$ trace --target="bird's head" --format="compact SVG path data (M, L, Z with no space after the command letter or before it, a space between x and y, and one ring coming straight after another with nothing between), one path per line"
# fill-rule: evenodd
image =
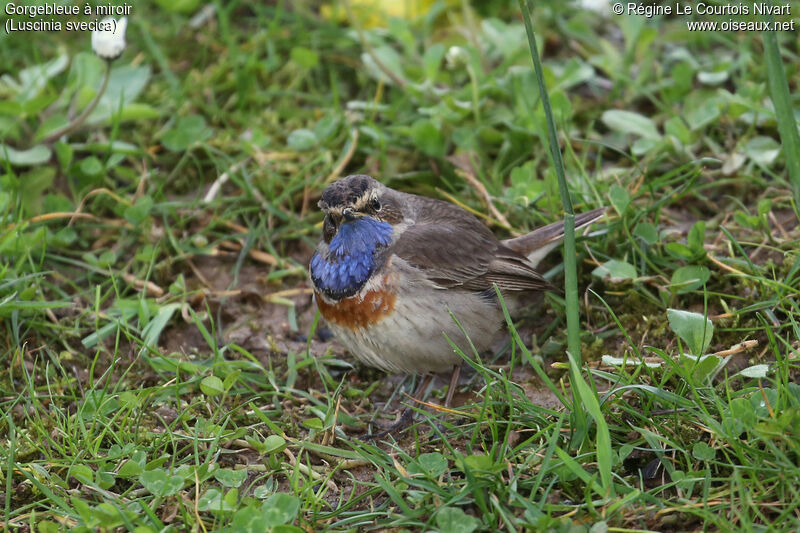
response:
M343 226L366 219L387 223L392 226L399 224L403 219L401 207L392 190L371 177L366 175L351 175L332 184L324 190L318 205L326 215L323 224L323 239L329 244Z
M381 252L391 244L395 233L395 227L403 221L401 202L397 193L369 176L363 175L352 175L337 181L324 190L318 205L325 214L322 239L311 262L311 276L315 286L330 298L336 299L354 294L364 285L383 259Z

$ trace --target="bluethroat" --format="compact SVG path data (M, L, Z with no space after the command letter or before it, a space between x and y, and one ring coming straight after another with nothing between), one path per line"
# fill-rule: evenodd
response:
M361 362L394 373L423 374L459 369L462 361L448 342L447 337L468 354L473 352L450 312L456 317L478 351L485 351L506 322L493 285L497 285L511 313L554 287L536 271L537 263L563 238L563 220L519 237L501 241L478 219L458 206L434 199L396 191L365 175L352 175L335 182L325 189L318 204L325 214L322 237L310 262L310 275L318 308L339 341ZM587 226L601 217L606 209L602 208L576 216L576 228Z

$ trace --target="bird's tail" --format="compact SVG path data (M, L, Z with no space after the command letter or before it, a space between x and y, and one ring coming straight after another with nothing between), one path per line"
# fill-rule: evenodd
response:
M522 236L502 241L504 245L526 256L535 267L550 251L562 241L564 234L564 221L562 220L534 230ZM607 210L607 206L587 212L575 215L575 229L578 230L588 226L600 219Z

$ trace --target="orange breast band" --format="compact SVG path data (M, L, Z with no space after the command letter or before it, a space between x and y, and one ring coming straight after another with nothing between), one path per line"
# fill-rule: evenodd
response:
M354 329L361 329L378 322L394 310L396 296L393 292L377 290L367 292L362 300L359 296L344 298L338 302L333 304L326 303L320 294L316 293L316 302L323 317L329 322Z

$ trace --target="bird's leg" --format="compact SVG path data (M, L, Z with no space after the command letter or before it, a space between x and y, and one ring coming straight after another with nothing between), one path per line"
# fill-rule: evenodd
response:
M444 407L451 408L452 401L458 382L460 375L461 368L461 364L454 364L451 376L449 388L447 394L444 405Z
M409 405L405 405L397 422L390 427L394 429L396 425L399 428L403 428L412 422L414 411ZM433 378L433 374L428 373L423 376L413 394L412 399L417 400L421 400L428 386Z
M380 438L388 434L403 430L413 422L413 409L409 406L404 406L399 418L396 422L378 432L373 434L369 433L363 435L359 438L374 439ZM424 375L413 394L412 398L417 399L421 398L433 377L430 373Z
M453 367L448 390L445 400L444 405L445 408L451 408L453 399L460 375L462 364L455 364ZM437 427L440 432L445 432L444 420L444 416L437 424Z

